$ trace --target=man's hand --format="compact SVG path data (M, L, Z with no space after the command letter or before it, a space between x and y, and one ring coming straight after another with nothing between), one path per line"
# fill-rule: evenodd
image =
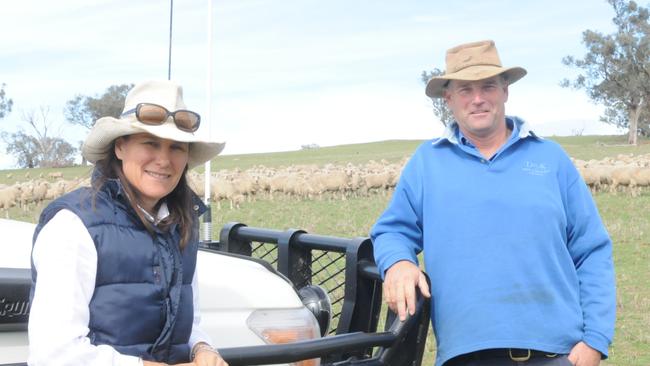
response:
M387 304L392 311L398 314L400 321L406 320L406 311L408 310L409 314L414 315L416 307L416 295L415 288L418 286L422 295L428 298L431 296L425 276L416 265L409 261L398 261L389 268L386 272L383 284L383 290L384 298Z
M601 356L600 352L590 347L585 343L581 341L574 346L570 352L568 358L571 363L576 366L597 366L600 364Z

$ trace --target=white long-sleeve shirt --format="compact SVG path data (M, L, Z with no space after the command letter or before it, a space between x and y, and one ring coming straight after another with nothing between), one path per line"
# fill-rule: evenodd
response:
M33 262L38 274L34 296L31 306L28 329L29 345L29 357L28 364L32 366L82 365L105 366L139 366L143 364L140 358L118 353L113 347L106 345L93 346L87 336L89 332L89 305L94 291L97 266L97 252L91 236L79 217L69 210L61 210L42 228L35 242L32 254ZM192 280L194 316L192 330L189 342L190 348L199 342L211 343L210 337L199 329L200 315L198 293L197 270Z

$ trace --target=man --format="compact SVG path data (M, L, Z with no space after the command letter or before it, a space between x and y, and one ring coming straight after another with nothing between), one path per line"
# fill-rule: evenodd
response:
M606 356L613 337L615 316L615 288L610 239L603 225L589 191L571 161L558 144L536 136L522 119L504 115L510 85L525 76L526 71L521 67L503 68L493 41L483 41L456 46L446 53L446 74L430 79L425 92L432 98L443 97L456 119L440 138L426 142L419 147L405 167L390 204L371 231L378 266L384 278L384 296L389 306L402 318L414 312L416 287L426 296L431 296L432 323L437 342L436 365L564 365L593 366ZM422 251L431 289L417 265L417 254ZM540 107L549 108L540 100Z

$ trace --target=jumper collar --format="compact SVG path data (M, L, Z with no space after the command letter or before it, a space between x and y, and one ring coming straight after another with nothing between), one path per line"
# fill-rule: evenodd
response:
M518 137L522 139L530 136L537 139L543 139L533 132L528 123L519 117L511 116L506 116L506 123L512 128L513 132L518 130ZM459 137L459 128L457 122L455 120L447 126L440 138L436 139L432 142L432 145L437 145L443 141L446 140L453 144L457 145L460 144Z

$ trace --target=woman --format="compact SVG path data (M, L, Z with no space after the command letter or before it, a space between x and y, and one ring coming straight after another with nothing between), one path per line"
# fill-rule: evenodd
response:
M124 111L120 118L106 117L99 119L90 132L82 148L83 157L95 164L91 187L80 188L54 201L44 209L35 231L32 258L32 303L29 323L30 365L160 365L173 364L202 365L227 365L210 344L210 338L200 331L195 267L198 245L198 217L206 208L187 185L186 171L216 156L223 148L224 143L200 142L194 134L200 123L200 115L185 108L181 87L167 81L152 81L135 86L126 97Z

